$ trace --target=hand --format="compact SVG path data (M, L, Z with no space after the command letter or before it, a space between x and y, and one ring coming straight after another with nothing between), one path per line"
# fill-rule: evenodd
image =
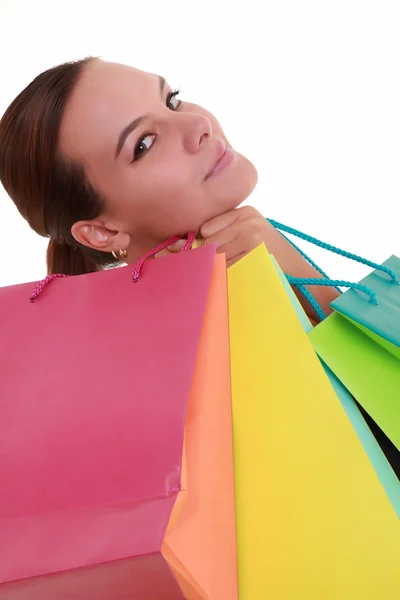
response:
M225 253L228 267L253 250L262 243L265 243L269 251L273 255L284 272L292 274L296 277L315 278L321 277L320 273L310 266L282 235L254 208L246 206L219 216L207 222L201 227L200 232L206 244L216 243L218 253ZM315 287L313 293L327 315L333 311L329 304L339 295L333 288L321 288ZM295 293L306 312L313 327L318 323L319 319L314 310L308 302L296 288L293 289Z
M203 224L200 230L200 234L203 239L203 244L216 244L217 249L217 253L225 253L228 267L235 263L249 252L264 242L266 243L268 238L271 234L272 227L266 219L255 209L249 206L246 206L226 213L214 218ZM181 240L157 255L160 256L181 251L186 242L185 240Z
M262 243L266 244L269 252L274 256L282 271L295 277L306 278L316 278L321 277L320 273L306 261L288 241L254 208L246 206L221 215L203 224L200 231L204 244L216 244L218 253L225 253L228 267L253 250ZM328 316L332 311L330 304L340 294L333 288L315 286L312 291L314 296L324 311ZM295 288L293 289L313 325L320 321L314 310L300 292ZM187 240L181 240L160 254L164 254L180 252Z
M216 244L218 253L223 253L226 255L227 265L229 267L262 243L267 243L270 236L270 232L271 226L264 216L251 206L246 206L221 215L207 222L201 227L200 232L205 241L205 244Z

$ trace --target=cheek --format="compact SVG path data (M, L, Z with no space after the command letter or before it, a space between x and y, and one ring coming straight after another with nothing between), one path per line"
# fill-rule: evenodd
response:
M193 230L197 231L207 217L207 199L200 175L195 169L195 165L188 161L171 157L167 160L159 163L156 169L143 175L140 185L140 199L136 197L144 210L140 211L142 219L151 221L165 238L177 234L183 234Z
M201 179L200 173L196 172L194 161L187 157L183 158L178 154L174 153L170 153L165 158L155 161L157 164L154 168L143 170L140 183L135 187L147 196L166 202L172 197L184 197L190 194L198 194L198 187Z

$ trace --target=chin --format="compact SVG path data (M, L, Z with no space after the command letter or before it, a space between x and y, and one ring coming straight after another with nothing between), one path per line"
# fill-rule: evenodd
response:
M205 209L202 215L203 223L218 216L236 209L244 202L252 192L256 186L258 181L258 175L256 167L244 156L237 153L235 163L229 166L226 170L215 177L209 189Z
M229 178L224 183L224 189L222 191L226 205L224 212L238 208L248 197L252 193L256 186L258 181L258 173L256 167L248 159L239 154L240 160ZM221 179L221 184L223 183Z

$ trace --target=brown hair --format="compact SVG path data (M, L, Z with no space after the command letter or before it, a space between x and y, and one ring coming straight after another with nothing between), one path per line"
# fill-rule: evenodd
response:
M41 236L50 237L47 253L48 274L59 273L74 275L97 271L116 262L111 254L93 250L78 243L71 234L71 227L76 221L96 218L102 211L104 200L91 185L85 175L83 166L66 160L60 154L57 147L59 130L65 106L86 65L96 59L89 57L82 60L61 64L40 74L19 94L8 108L0 121L0 180L19 211L33 229Z

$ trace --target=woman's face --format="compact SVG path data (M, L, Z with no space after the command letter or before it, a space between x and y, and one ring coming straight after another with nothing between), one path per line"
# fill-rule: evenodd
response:
M61 125L59 146L64 156L83 165L89 181L106 200L105 211L92 223L104 226L103 233L82 223L73 229L75 237L87 244L97 247L104 242L104 231L123 233L129 245L136 244L136 248L147 248L173 235L184 235L190 231L198 231L201 225L209 219L239 206L251 192L257 183L257 172L251 162L233 149L233 158L230 164L218 174L207 177L224 146L231 147L216 118L202 107L179 99L167 83L156 75L123 65L95 60L86 67L67 104Z

